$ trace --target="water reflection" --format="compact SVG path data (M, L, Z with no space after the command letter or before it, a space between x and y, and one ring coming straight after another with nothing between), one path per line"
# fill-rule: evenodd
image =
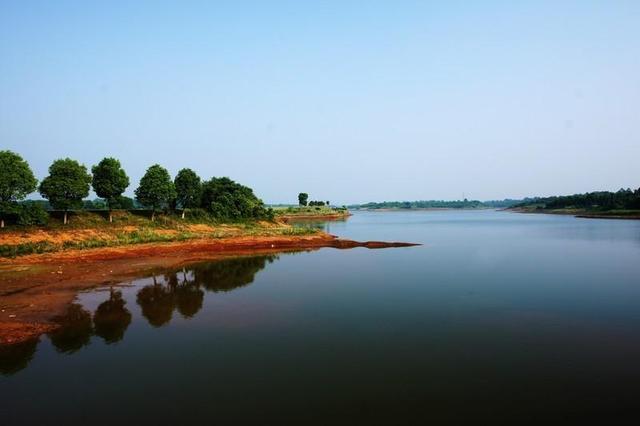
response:
M0 346L0 374L5 375L11 375L27 367L34 355L40 339L38 338L24 342L6 346Z
M141 308L142 314L152 326L159 327L166 324L171 320L173 311L175 307L175 302L171 287L158 282L155 276L153 278L153 285L147 286L140 290L137 295L137 303Z
M212 262L196 264L177 271L170 271L151 277L152 283L144 286L136 293L136 302L140 309L141 314L152 327L161 327L170 323L176 311L182 318L189 319L196 315L203 307L205 292L228 292L247 285L253 282L257 273L278 258L277 254L264 256L233 258ZM132 321L133 314L129 311L121 290L110 288L108 299L99 304L93 315L84 307L77 303L70 304L64 313L52 319L59 327L47 335L58 353L73 354L91 343L92 336L100 337L107 345L121 341ZM27 367L36 352L39 339L0 348L0 374L11 375Z
M122 297L122 292L111 289L109 299L99 305L94 315L94 320L95 335L99 336L108 344L114 343L122 340L125 332L131 322L132 315L125 306L126 302Z
M279 258L271 254L270 256L250 257L233 259L229 259L213 263L202 264L193 268L194 281L197 285L201 285L209 291L218 292L226 292L249 284L254 281L256 273L265 268L267 264L271 263Z
M153 283L144 287L138 291L136 300L141 309L142 314L153 327L160 327L168 324L171 320L175 311L181 314L183 318L193 317L203 307L204 293L203 288L208 291L215 292L227 292L240 287L248 285L254 281L256 273L275 260L278 256L267 256L236 258L198 264L178 272L165 273L162 277L152 276Z
M51 341L54 346L59 352L68 353L73 353L90 343L90 339L93 332L93 327L91 314L80 305L74 303L69 306L64 314L57 316L52 320L61 326L48 334Z

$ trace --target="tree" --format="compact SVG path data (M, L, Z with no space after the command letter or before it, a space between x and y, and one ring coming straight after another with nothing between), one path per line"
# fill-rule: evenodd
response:
M0 151L0 228L4 227L5 223L4 219L6 215L14 210L18 201L23 199L30 193L36 190L37 182L27 162L19 155L11 151Z
M168 205L175 196L175 188L173 183L167 170L159 165L155 164L148 168L145 174L140 181L140 185L135 191L136 197L140 203L152 209L152 221L155 220L155 213L158 208Z
M92 178L85 166L78 163L77 161L67 158L54 161L49 168L49 174L41 183L39 189L40 194L50 202L54 209L64 210L64 224L67 224L67 214L70 209L82 207L82 199L88 195Z
M328 206L330 206L330 201L325 201L326 206L330 207Z
M307 205L308 195L307 193L299 193L298 197L299 205L301 206L305 206Z
M263 202L255 196L252 189L236 182L226 177L214 178L203 183L202 188L201 206L206 209L215 217L219 219L269 218L270 214L269 210L265 209Z
M175 178L174 183L176 191L178 203L182 209L182 217L184 220L186 209L200 206L200 201L202 189L201 180L199 176L192 170L187 168L184 168L179 171Z
M112 158L104 158L96 165L92 167L93 178L92 185L95 192L98 196L105 199L109 212L109 222L113 221L112 211L118 199L129 185L129 178L121 166L119 160Z

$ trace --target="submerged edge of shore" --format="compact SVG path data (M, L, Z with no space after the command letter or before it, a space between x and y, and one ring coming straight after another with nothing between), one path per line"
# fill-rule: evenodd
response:
M396 247L407 247L419 245L415 243L371 241L362 242L340 238L326 233L301 236L262 236L225 238L216 240L206 239L182 242L154 243L126 246L67 251L23 256L11 259L0 259L0 297L2 297L0 327L0 346L12 345L36 338L59 327L51 320L74 300L78 292L102 286L122 284L126 281L152 274L156 271L174 268L193 263L230 257L285 252L309 251L325 248L347 249L358 247L373 249Z

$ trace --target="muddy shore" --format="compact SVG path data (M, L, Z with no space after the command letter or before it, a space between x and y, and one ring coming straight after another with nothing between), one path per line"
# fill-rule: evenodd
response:
M67 305L73 301L79 291L107 285L117 285L139 277L201 261L212 260L232 256L315 250L325 247L341 249L364 247L372 249L392 247L406 247L416 245L411 243L369 241L361 242L341 239L325 233L303 236L271 236L192 240L185 242L157 243L118 247L67 251L0 259L0 345L15 344L34 338L58 327L51 319L65 310Z

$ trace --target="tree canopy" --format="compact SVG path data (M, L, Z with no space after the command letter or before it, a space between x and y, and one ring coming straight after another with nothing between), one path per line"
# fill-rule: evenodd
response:
M36 190L37 181L27 162L19 155L11 151L0 151L0 227L4 227L4 219L7 214L16 212L16 202L23 199L30 193Z
M23 199L30 193L36 191L37 181L27 162L19 155L10 151L0 151L0 201L5 202L17 201Z
M104 158L96 165L92 166L92 172L93 176L92 183L92 187L97 195L105 200L109 209L113 208L113 204L117 202L117 198L122 194L129 185L129 179L126 173L122 168L120 162L114 158Z
M298 196L298 201L300 206L306 206L307 204L308 198L308 194L306 193L299 193Z
M200 204L200 200L202 189L200 177L192 170L188 168L184 168L179 171L175 178L174 183L176 191L176 195L178 206L184 209L198 207Z
M66 211L70 209L82 207L82 201L89 193L89 189L92 178L85 166L78 163L77 161L66 158L54 161L49 168L49 174L41 183L39 189L40 194L50 202L54 209L65 210L65 224L66 222Z
M148 168L145 174L140 181L140 185L135 191L136 197L140 203L152 209L153 213L160 208L168 205L175 197L175 188L173 183L167 170L159 165L155 164ZM152 219L154 218L152 213Z
M203 183L202 188L202 199L201 203L202 207L207 209L215 218L222 219L261 218L265 218L269 216L269 212L264 206L263 202L255 196L252 189L235 182L227 177L214 178Z

